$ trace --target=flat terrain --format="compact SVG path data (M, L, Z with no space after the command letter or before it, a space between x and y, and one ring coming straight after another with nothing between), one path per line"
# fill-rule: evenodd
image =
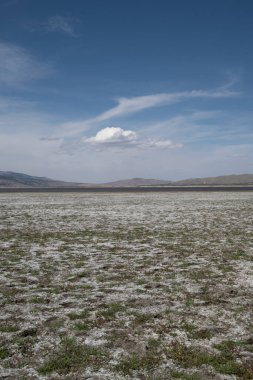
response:
M64 193L68 192L75 193L124 193L131 192L129 193L140 192L203 192L214 192L249 191L253 191L253 186L249 185L236 185L232 186L222 185L208 186L204 185L196 186L163 186L157 185L159 186L140 186L126 187L128 186L120 187L101 186L77 187L33 187L35 188L29 187L4 187L0 188L0 193Z
M0 311L0 379L68 379L149 379L218 380L253 379L253 192L249 192L121 193L26 193L0 194L0 282L1 288Z

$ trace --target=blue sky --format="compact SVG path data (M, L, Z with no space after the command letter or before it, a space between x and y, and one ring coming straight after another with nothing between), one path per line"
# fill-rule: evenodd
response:
M61 179L88 182L103 182L121 178L140 177L171 179L253 172L253 111L252 107L253 87L253 29L252 25L253 5L252 0L222 0L218 1L198 0L53 0L0 0L0 170L9 170Z

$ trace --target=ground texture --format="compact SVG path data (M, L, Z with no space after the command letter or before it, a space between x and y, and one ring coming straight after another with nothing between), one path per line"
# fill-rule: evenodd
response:
M192 380L253 379L253 193L227 193L73 194L0 194L0 284L1 288L0 311L0 379L142 379L156 380L179 379Z

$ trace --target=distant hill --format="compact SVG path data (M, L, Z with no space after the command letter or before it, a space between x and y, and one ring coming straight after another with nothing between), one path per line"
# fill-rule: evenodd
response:
M134 178L131 179L121 180L110 182L102 184L102 185L106 186L117 187L123 187L142 186L150 186L169 185L173 183L170 181L154 179Z
M53 188L76 187L131 187L154 186L206 186L238 185L253 185L253 174L230 175L224 176L201 178L195 178L176 181L153 179L136 178L121 180L100 184L76 183L56 180L45 177L41 177L33 176L21 173L17 173L8 171L0 171L0 188Z
M219 186L220 185L253 185L253 174L243 174L241 175L231 175L214 177L198 178L187 179L178 181L170 181L154 179L150 179L136 178L116 181L103 184L105 186L117 187L146 186L189 186L200 185L204 186L205 185L210 186L215 185Z
M26 174L20 173L0 171L0 187L16 187L20 188L31 187L61 187L80 186L80 184L71 182L67 182L55 180L44 177L31 176Z
M229 175L213 177L200 178L196 178L177 181L172 183L174 184L172 185L182 186L203 185L252 185L253 183L253 174L241 174L239 175Z

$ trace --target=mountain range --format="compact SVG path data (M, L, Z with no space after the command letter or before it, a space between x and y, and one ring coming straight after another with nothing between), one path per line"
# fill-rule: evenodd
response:
M37 188L38 187L61 187L80 186L80 184L71 182L60 181L51 179L46 177L40 177L28 175L26 174L7 171L0 171L0 187L15 187L20 188L33 187Z
M86 187L90 186L97 187L130 187L153 186L201 186L238 185L253 185L253 174L226 175L215 177L195 178L176 181L154 179L134 178L99 184L69 182L56 180L45 177L41 177L33 176L21 173L17 173L8 171L0 171L0 188L43 188Z

